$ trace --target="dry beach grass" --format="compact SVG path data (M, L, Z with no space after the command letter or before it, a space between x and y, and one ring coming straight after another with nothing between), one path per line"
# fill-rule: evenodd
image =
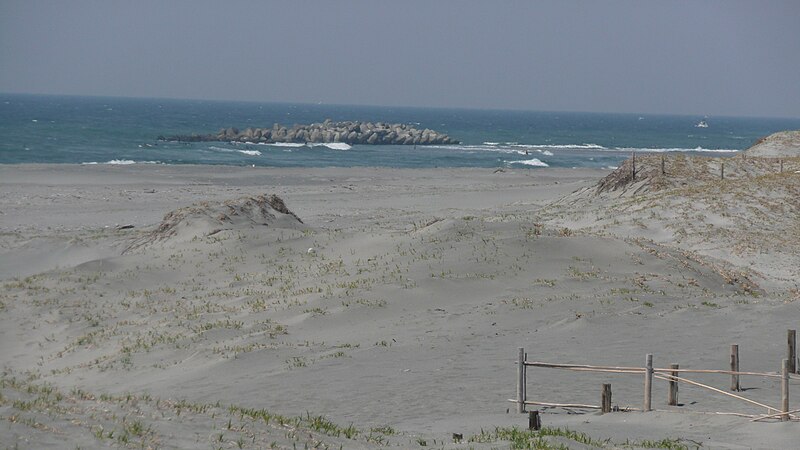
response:
M272 169L192 167L0 166L0 238L2 289L0 296L0 446L11 448L91 448L113 446L136 448L506 448L515 441L573 448L618 447L786 447L795 441L797 423L750 423L739 417L700 414L704 411L765 412L755 407L689 387L681 390L685 413L659 412L594 415L547 408L543 417L550 433L537 437L515 435L509 428L526 422L506 400L514 395L516 348L526 346L532 359L630 366L642 364L645 353L655 353L658 366L676 362L683 367L726 368L728 344L740 343L743 369L774 371L783 356L785 331L797 323L800 161L786 158L783 173L776 173L775 160L725 158L725 181L718 178L720 159L669 157L662 176L660 156L637 158L637 180L625 180L626 164L612 174L601 170L493 171L474 169ZM641 406L640 378L536 371L530 374L528 395L541 400L597 403L601 383L614 380L614 404ZM745 379L746 392L769 404L779 404L779 389L771 380ZM656 398L666 398L665 386L656 385Z

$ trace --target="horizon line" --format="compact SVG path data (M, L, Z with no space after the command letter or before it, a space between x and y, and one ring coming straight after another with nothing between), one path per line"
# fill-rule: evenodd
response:
M548 113L579 114L603 114L665 116L684 117L703 117L767 119L800 120L800 116L739 115L729 114L683 113L612 111L601 111L517 108L452 106L406 105L357 104L298 101L252 100L190 97L172 97L117 95L83 94L47 93L37 92L16 92L0 91L0 95L39 96L44 97L60 97L110 99L145 100L188 101L228 103L266 104L275 105L292 105L315 106L344 107L385 108L421 109L438 110L477 111Z

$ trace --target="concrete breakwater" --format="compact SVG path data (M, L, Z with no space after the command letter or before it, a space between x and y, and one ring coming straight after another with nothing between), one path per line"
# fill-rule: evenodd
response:
M269 128L247 128L241 131L233 127L221 129L218 133L203 135L193 134L189 135L159 136L158 140L188 142L215 141L228 141L262 143L336 143L382 145L431 145L456 144L460 142L444 134L428 129L421 130L406 124L392 124L355 121L334 122L327 120L322 123L315 123L308 125L295 125L290 128L276 124Z

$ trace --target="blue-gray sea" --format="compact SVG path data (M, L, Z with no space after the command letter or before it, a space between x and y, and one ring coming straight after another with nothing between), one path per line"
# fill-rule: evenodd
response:
M0 163L143 164L212 164L284 167L371 166L403 168L464 167L507 167L539 169L549 167L615 167L633 152L684 152L730 156L752 145L757 139L777 131L800 128L800 119L517 111L355 106L214 101L0 94ZM285 146L220 142L176 143L156 141L159 135L212 133L226 127L271 127L275 122L286 126L319 122L326 119L402 123L444 132L461 141L460 145L434 146L321 146ZM708 127L698 126L703 120Z

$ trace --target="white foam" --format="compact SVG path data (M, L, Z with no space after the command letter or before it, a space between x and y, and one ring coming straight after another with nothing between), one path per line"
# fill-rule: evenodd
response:
M707 149L699 146L693 149L691 148L614 148L615 151L651 153L677 152L697 152L720 153L732 153L739 152L739 150L731 149Z
M267 145L279 147L303 147L307 144L301 143L284 143L280 142L278 143L273 143L267 144Z
M122 160L111 160L101 164L117 165L121 165L142 164L164 164L160 161L156 161L152 160L148 161L144 161ZM84 163L87 164L98 164L95 162L93 163Z
M212 146L209 147L209 149L212 150L229 153L236 152L251 156L259 156L263 153L257 150L248 150L234 149Z
M322 146L335 150L350 150L352 147L346 143L336 142L332 143L327 143L311 144L312 147Z
M463 150L476 150L491 151L505 153L526 154L525 151L536 151L548 156L554 155L550 150L564 149L569 150L583 149L590 150L609 150L608 148L601 145L591 143L577 144L521 144L514 142L501 143L493 142L483 142L482 144L454 145L433 145L428 147L433 148Z
M127 165L136 164L136 162L132 160L122 160L114 159L116 160L111 160L103 163L95 162L83 162L82 165L95 165L99 164L120 165ZM148 162L151 163L157 163L159 162L151 161L153 162Z
M589 143L589 144L584 143L582 144L516 144L516 143L511 146L523 148L542 149L608 149L601 145Z
M546 163L538 159L534 158L532 159L527 160L513 161L509 162L509 164L521 164L530 166L543 167L548 167L550 166Z

